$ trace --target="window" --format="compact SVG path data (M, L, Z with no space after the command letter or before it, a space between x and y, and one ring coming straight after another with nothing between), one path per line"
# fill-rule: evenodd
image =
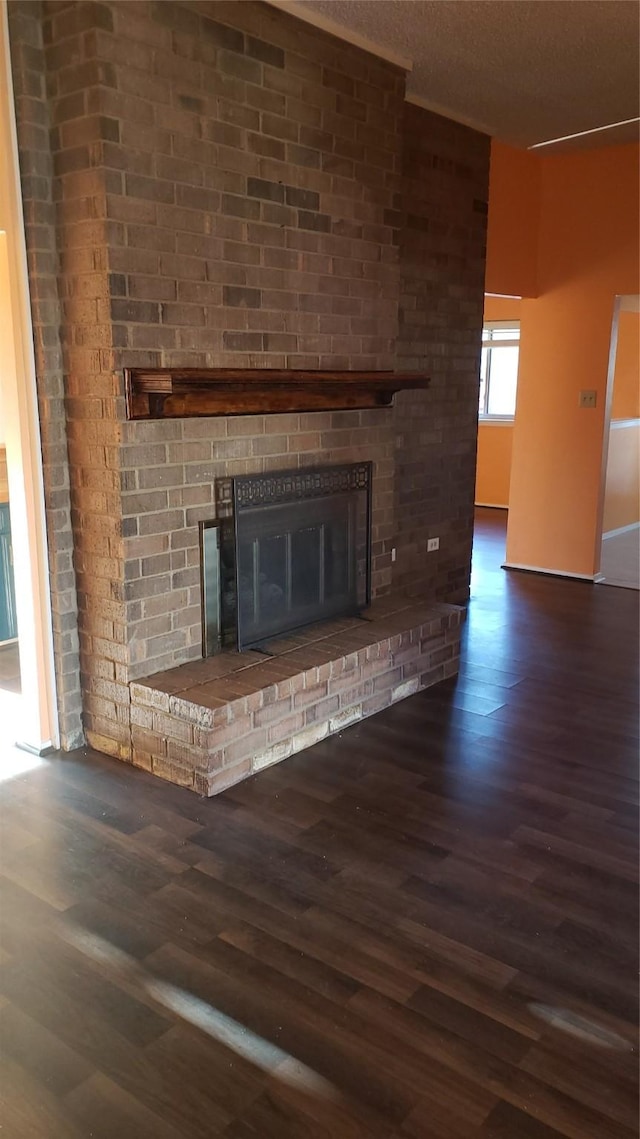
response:
M501 322L486 323L483 329L480 376L479 403L479 418L492 419L512 419L515 414L520 332L519 322Z

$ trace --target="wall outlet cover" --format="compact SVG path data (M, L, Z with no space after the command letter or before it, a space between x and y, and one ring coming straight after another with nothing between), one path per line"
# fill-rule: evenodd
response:
M439 537L437 537L428 539L427 548L427 552L433 552L439 550Z
M597 392L594 390L581 390L579 396L579 406L582 408L595 408L597 401Z

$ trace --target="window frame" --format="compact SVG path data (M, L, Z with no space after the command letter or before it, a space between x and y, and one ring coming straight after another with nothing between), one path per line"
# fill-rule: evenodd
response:
M484 395L484 409L480 409L480 400L478 400L478 418L480 423L501 424L513 424L515 417L515 409L513 414L492 414L487 410L489 402L491 371L491 353L504 347L517 347L519 353L520 345L520 320L495 320L483 322L481 350L488 349L487 370ZM485 339L485 332L493 334L502 330L517 331L517 337L512 336L503 340L490 338ZM517 398L517 377L516 379L516 400ZM519 354L518 356L518 369L519 367Z

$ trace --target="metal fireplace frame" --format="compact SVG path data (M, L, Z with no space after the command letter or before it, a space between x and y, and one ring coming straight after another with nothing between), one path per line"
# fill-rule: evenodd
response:
M231 488L233 512L233 535L236 583L236 597L239 596L238 566L239 520L244 512L263 506L286 505L343 493L364 492L366 497L365 518L366 533L364 603L358 607L358 612L369 605L371 601L372 521L372 486L373 464L368 461L334 466L312 467L250 475L236 476L231 481ZM240 626L240 606L236 601L235 624L235 638L238 652L244 649Z

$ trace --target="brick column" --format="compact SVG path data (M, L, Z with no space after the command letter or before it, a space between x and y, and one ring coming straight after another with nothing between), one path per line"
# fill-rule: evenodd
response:
M58 285L62 315L62 335L80 643L80 659L85 731L90 744L125 759L130 756L128 657L125 617L120 456L121 425L124 415L121 377L116 374L110 300L109 248L118 238L119 224L107 215L107 192L122 189L123 173L108 167L107 147L118 137L119 125L103 108L116 83L115 68L100 58L99 34L112 28L112 14L105 5L84 2L46 6L43 26L50 114L59 263Z
M486 136L414 105L405 104L403 131L403 165L398 217L400 261L399 334L396 346L396 365L400 370L423 369L431 376L431 388L424 392L398 394L394 414L396 428L394 525L397 553L392 586L413 595L459 603L468 599L472 541L480 346L484 292L485 245L490 141ZM440 537L440 551L427 554L427 539L432 536Z

